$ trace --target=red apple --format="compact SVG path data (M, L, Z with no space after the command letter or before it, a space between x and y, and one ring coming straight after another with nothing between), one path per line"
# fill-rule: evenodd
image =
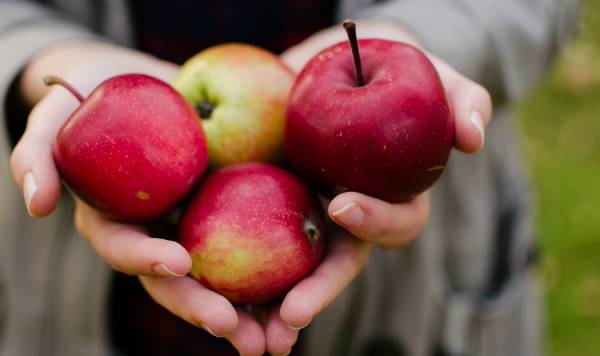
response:
M202 128L195 110L168 84L149 76L138 74L128 74L114 77L103 82L85 100L71 87L60 79L49 77L48 84L63 84L76 95L82 103L59 130L53 151L55 163L64 181L79 197L92 206L121 221L138 222L155 218L164 213L188 193L206 169L208 160L207 148Z
M193 261L191 276L209 288L237 303L258 304L272 299L287 291L301 278L313 270L322 257L324 248L324 213L317 197L296 177L285 171L270 165L258 163L245 163L226 167L215 172L202 183L183 214L178 233L180 242L191 254Z
M297 171L329 196L347 191L356 191L392 202L402 202L429 188L443 172L453 144L454 122L441 81L434 67L423 52L409 44L379 39L358 40L355 57L362 60L362 69L355 70L351 45L347 42L337 44L320 52L301 71L292 90L285 129L285 147L288 158ZM359 83L358 73L364 74L364 83Z

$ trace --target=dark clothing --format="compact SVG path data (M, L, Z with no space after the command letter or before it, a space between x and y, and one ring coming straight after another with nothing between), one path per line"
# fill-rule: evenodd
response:
M240 42L252 44L279 54L317 31L334 24L336 1L330 0L272 0L254 1L232 0L210 2L177 0L173 1L153 0L137 0L132 2L133 9L132 14L137 47L144 51L180 64L202 49L219 44L231 42Z

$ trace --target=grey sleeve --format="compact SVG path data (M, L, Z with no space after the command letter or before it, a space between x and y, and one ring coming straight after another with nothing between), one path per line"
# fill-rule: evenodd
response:
M63 41L96 37L83 27L70 22L59 13L27 1L8 1L0 0L0 118L5 122L7 93L13 81L32 56L52 44Z
M357 14L357 17L375 17L398 21L411 30L420 38L427 49L445 60L460 72L487 87L494 96L513 99L522 97L526 90L540 78L561 46L576 27L580 1L576 0L392 0L377 4Z

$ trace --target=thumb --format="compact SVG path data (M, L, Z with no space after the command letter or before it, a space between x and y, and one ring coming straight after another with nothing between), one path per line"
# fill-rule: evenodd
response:
M417 237L428 219L429 213L429 203L428 192L422 193L407 203L393 204L355 192L348 192L339 195L333 199L328 208L329 215L333 221L358 238L378 245L383 248L388 249L402 248Z
M58 132L60 128L78 104L77 100L61 88L54 88L34 107L29 116L26 131L11 154L11 168L13 177L23 192L25 204L30 215L40 217L50 214L57 205L61 191L61 181L53 160L52 149Z
M449 103L453 110L455 121L455 147L460 150L467 153L473 153L478 151L483 147L485 139L485 129L491 120L493 108L491 96L487 90L482 86L459 73L447 64L435 56L429 55L429 56L439 73L448 97Z

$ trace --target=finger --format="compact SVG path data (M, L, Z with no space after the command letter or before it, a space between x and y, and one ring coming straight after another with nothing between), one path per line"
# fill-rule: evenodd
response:
M235 307L238 314L239 324L236 330L225 338L238 350L242 356L259 356L264 354L266 349L266 344L264 332L259 323L245 310L241 307Z
M429 214L429 200L427 192L419 195L409 202L400 204L393 204L355 192L347 192L339 195L333 199L328 208L329 215L332 220L360 239L376 244L387 249L395 249L403 247L416 238L426 222Z
M52 149L58 132L61 126L78 104L76 99L64 92L61 87L53 90L33 108L29 116L26 130L11 155L11 170L15 180L23 192L25 203L29 213L34 216L45 216L52 212L58 202L61 191L60 177L54 164Z
M485 140L485 129L491 120L492 110L491 98L488 92L481 86L469 80L464 80L451 89L448 94L454 114L455 120L455 147L462 151L469 153L473 153L478 151L483 147Z
M141 283L152 298L158 303L174 314L195 326L201 328L218 337L222 337L233 334L240 324L237 312L228 300L214 292L206 288L196 281L188 277L160 278L145 276L139 276Z
M431 55L434 64L439 73L446 91L455 119L455 147L464 152L470 153L479 151L484 146L485 136L485 129L491 120L492 114L492 100L487 90L478 84L460 74L444 62Z
M331 303L356 276L365 264L370 245L360 240L347 236L340 236L332 241L328 254L323 261L312 274L300 281L285 297L280 310L280 317L287 325L295 329L300 329L308 325L312 319Z
M185 248L176 242L147 236L138 226L114 222L76 198L75 227L86 238L101 257L107 261L115 270L134 275L140 274L158 277L167 277L182 276L188 273L191 268L191 258Z
M267 350L271 355L286 355L290 353L293 346L296 342L298 337L298 330L290 328L280 317L280 306L278 305L271 309L265 331Z

